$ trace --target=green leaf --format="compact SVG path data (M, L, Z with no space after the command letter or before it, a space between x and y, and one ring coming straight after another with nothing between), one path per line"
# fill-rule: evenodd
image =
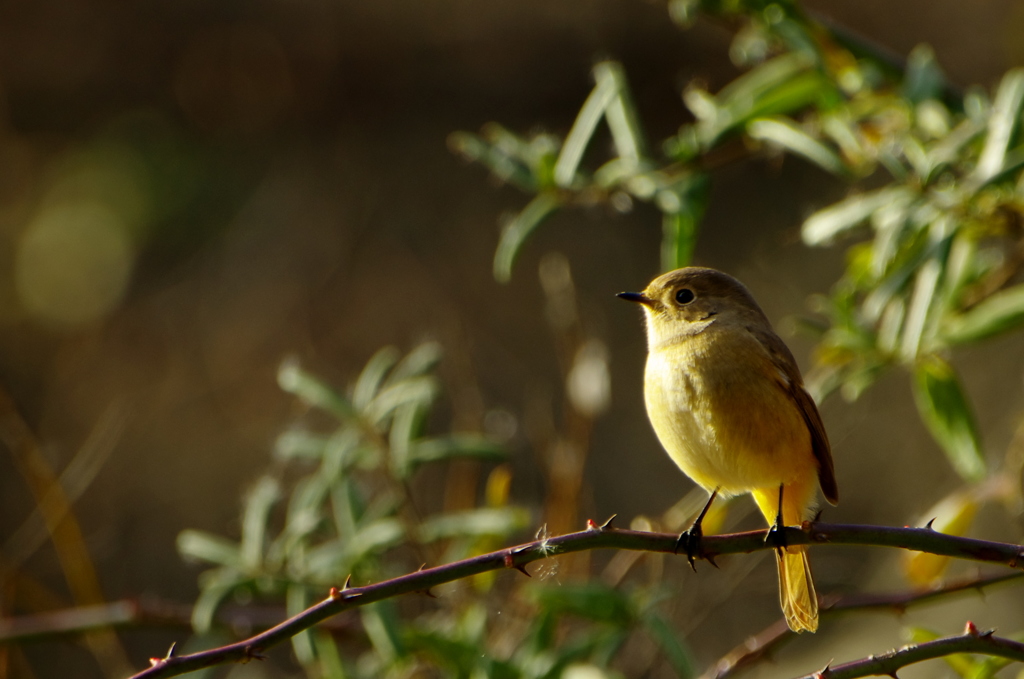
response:
M459 677L468 677L482 658L480 642L473 640L466 640L455 636L448 630L441 630L431 627L408 630L403 636L403 642L414 652L428 656L431 660L452 672L446 676Z
M313 474L302 479L297 483L291 494L289 501L285 531L296 538L304 537L316 529L323 519L324 507L329 490L329 486L326 479L319 474Z
M185 559L192 559L231 568L240 571L244 570L244 564L238 544L222 537L198 530L185 530L178 534L176 544L179 552Z
M663 212L663 237L661 249L663 271L667 271L686 266L691 262L696 243L698 229L706 208L710 191L710 181L706 174L701 173L687 178L676 186L673 191L664 191L660 193L658 203Z
M439 342L427 341L417 346L402 359L387 378L387 384L392 385L406 379L423 375L434 369L442 358L443 350Z
M360 443L362 434L356 427L342 427L333 434L327 441L323 451L321 473L328 484L334 484L342 473L353 464L357 447Z
M281 434L274 443L274 456L282 460L297 459L310 460L320 460L328 446L328 438L299 429L292 429Z
M617 61L603 61L594 66L594 78L599 84L604 80L609 80L616 94L607 105L605 115L618 156L637 166L645 155L645 141L623 68Z
M487 167L497 178L504 182L509 183L525 191L535 191L538 183L521 161L511 156L497 145L489 143L478 136L467 132L454 132L448 138L448 147L468 160L480 163Z
M429 405L437 395L438 387L435 379L430 376L419 376L400 381L382 390L366 408L366 416L372 423L380 425L400 407L409 404Z
M561 207L562 201L556 193L549 191L538 193L524 209L508 221L503 228L495 254L493 266L493 275L498 282L507 283L511 278L512 265L524 242L536 227Z
M202 588L194 606L191 618L192 627L199 634L205 634L210 630L217 609L223 599L246 580L234 569L224 568L204 573Z
M301 573L304 582L311 583L329 582L345 575L352 571L353 564L351 557L351 552L342 540L329 540L320 543L310 549L303 555ZM293 564L291 570L299 572L298 568Z
M628 626L634 618L633 606L627 596L621 592L599 583L586 583L582 584L567 584L557 587L539 586L530 589L530 596L542 610L559 615L569 614L596 621L610 623L618 627Z
M988 123L988 132L985 144L975 170L968 181L970 186L977 188L985 184L1003 170L1008 149L1019 120L1024 102L1024 69L1017 68L1007 72L999 85Z
M946 84L946 79L935 58L934 52L930 46L922 44L915 47L908 56L903 86L903 96L907 99L916 104L928 99L940 99Z
M579 164L600 121L605 115L607 108L618 95L621 83L617 74L621 74L621 66L613 66L608 62L603 62L595 66L593 73L597 84L584 103L563 145L554 169L554 180L559 187L568 188L573 184Z
M404 479L412 472L413 468L409 454L413 439L419 435L426 412L424 404L416 402L404 404L395 410L390 432L389 440L390 460L392 472L397 478Z
M772 143L817 165L831 174L846 178L851 177L852 173L840 156L833 150L808 134L800 127L788 119L781 117L774 118L761 118L753 120L747 125L747 134L755 139Z
M353 563L357 563L368 554L380 552L401 542L405 535L405 530L399 518L381 518L361 527L351 538L345 546L352 556Z
M268 516L271 510L281 496L280 486L276 479L269 476L263 476L247 494L242 520L242 533L240 549L240 554L246 570L254 573L262 564Z
M508 457L508 452L505 447L483 436L472 434L455 434L445 437L440 437L415 441L410 448L408 454L409 462L415 465L455 458L474 458L492 461L500 461Z
M892 298L905 295L910 284L914 280L922 266L934 255L935 245L930 243L928 233L918 232L901 245L893 261L881 280L875 280L873 276L859 282L869 290L861 305L861 315L871 323L877 322Z
M900 352L903 360L910 361L916 357L921 346L926 327L933 308L932 303L935 297L942 271L942 263L938 257L930 257L917 271L914 288L903 324L903 332Z
M811 58L804 54L793 52L768 61L733 81L719 92L718 96L702 103L691 91L683 97L698 119L697 134L705 148L713 146L721 137L737 128L743 128L751 119L796 112L822 97L832 86L814 66Z
M688 28L692 26L699 14L701 4L700 0L670 0L668 8L671 20L681 28Z
M357 379L352 394L352 405L359 410L363 410L375 396L388 372L398 360L400 353L393 347L384 347L376 352L369 360Z
M356 412L348 400L313 375L303 370L297 361L289 359L281 363L278 373L278 383L282 390L293 394L311 406L318 407L334 414L339 418L348 419L356 417Z
M928 258L921 264L916 273L914 289L906 313L901 348L902 358L906 361L912 360L921 350L934 348L934 337L950 297L941 293L940 284L946 272L955 228L952 219L945 214L935 219L930 225L928 233Z
M943 338L948 342L954 344L972 343L987 339L1021 327L1024 323L1024 283L995 293L967 311L952 317L944 324Z
M871 245L871 268L873 277L878 278L884 276L899 253L907 230L908 222L909 204L905 202L898 202L881 207L872 214L872 224L876 233Z
M665 272L688 266L692 260L698 227L698 222L692 213L681 211L664 213L662 218L663 228L663 238L661 246L661 268Z
M365 631L376 651L386 662L391 662L405 655L405 648L399 628L400 621L395 609L393 601L382 601L363 606L359 609Z
M318 666L319 672L318 676L324 679L348 679L345 671L343 662L336 643L331 632L323 629L315 629L312 637L317 658L319 662Z
M969 118L960 123L948 134L933 145L929 151L929 160L932 170L930 179L935 177L940 169L956 162L960 157L965 147L979 135L984 128Z
M527 510L516 507L505 507L501 508L484 508L448 513L430 517L422 522L419 528L419 539L424 542L430 542L445 539L461 537L495 536L506 536L523 529L529 525L530 515Z
M950 364L937 356L931 355L920 360L914 369L913 382L915 402L923 420L935 440L943 449L953 467L961 477L970 482L980 481L986 475L986 465L974 416L956 373Z
M853 196L814 213L802 225L802 238L807 245L814 246L825 245L841 234L865 222L878 210L884 207L891 207L895 202L906 203L915 198L915 192L911 189L903 186L896 185Z
M337 533L343 535L354 533L359 522L365 510L358 492L351 477L343 477L338 484L333 485L330 492L332 515Z
M794 52L788 52L762 63L734 80L720 90L717 98L721 101L726 102L756 97L797 75L806 72L814 67L813 59L806 54Z
M678 635L671 625L660 616L649 611L643 617L643 621L649 632L663 652L677 675L681 679L689 679L695 676L695 663L692 651Z
M291 637L292 648L299 663L305 667L310 667L314 663L316 658L312 640L310 636L310 630L306 629ZM297 584L292 584L287 587L286 598L286 611L289 618L304 611L308 605L308 593L304 586Z
M980 663L967 653L952 653L943 657L943 661L958 675L964 679L974 676L980 670ZM910 630L911 642L917 644L933 641L943 636L930 629L919 627L912 627Z

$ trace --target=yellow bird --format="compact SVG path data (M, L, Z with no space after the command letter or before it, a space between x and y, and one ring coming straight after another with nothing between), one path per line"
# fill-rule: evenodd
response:
M744 285L727 274L709 268L689 267L667 273L653 280L642 293L619 293L621 298L641 304L645 312L649 349L645 373L645 398L648 415L661 444L684 473L712 494L693 527L679 537L691 561L700 540L700 521L717 494L750 493L770 526L798 525L813 514L818 485L831 505L839 499L830 447L820 414L805 387L793 356ZM781 606L791 630L815 632L818 625L818 604L805 547L780 544L777 550Z

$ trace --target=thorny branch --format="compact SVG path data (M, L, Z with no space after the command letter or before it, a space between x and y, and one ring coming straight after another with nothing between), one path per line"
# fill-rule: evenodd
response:
M243 662L262 657L264 651L343 611L403 594L412 593L488 571L510 568L527 573L526 565L555 555L594 549L619 549L673 553L678 537L674 534L613 529L609 521L600 526L590 521L587 530L544 539L409 574L363 587L351 587L348 580L342 588L332 588L326 599L272 628L243 641L194 654L153 659L151 668L134 675L132 679L149 679L176 676L206 667L229 662ZM790 545L845 544L888 546L971 560L1001 564L1016 568L1024 568L1024 546L987 541L942 534L928 528L898 528L805 522L801 527L786 527L784 536ZM771 548L765 541L765 530L701 538L699 558L713 559L721 555L752 552ZM1011 642L984 635L971 638L978 647L1000 651L997 655L1012 652ZM837 679L863 675L842 673ZM938 641L914 648L932 648ZM910 654L914 662L927 658Z
M928 642L908 645L881 655L872 656L833 667L828 666L817 672L807 675L800 679L853 679L869 676L888 676L896 678L898 670L908 665L957 653L977 653L1024 662L1024 644L1012 640L994 636L992 630L981 632L969 621L963 635L938 639Z
M1010 581L1024 578L1024 573L1020 572L948 583L922 591L887 594L832 596L822 597L821 610L823 617L845 611L879 609L902 613L909 607L954 593L974 590L979 592L984 588ZM755 663L769 655L795 636L790 630L784 619L780 619L744 642L722 657L698 679L726 679L738 671Z

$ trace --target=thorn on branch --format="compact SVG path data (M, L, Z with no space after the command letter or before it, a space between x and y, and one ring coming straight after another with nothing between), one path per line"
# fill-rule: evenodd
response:
M822 669L814 673L815 679L825 679L831 671L831 665L834 660L830 660Z
M153 657L149 658L150 666L155 667L159 665L164 663L173 658L176 650L176 642L172 642L167 652L163 658L157 658Z
M617 514L612 514L600 527L601 530L607 530L612 528L613 521L617 518Z
M509 551L504 557L504 566L507 568L512 568L519 571L528 577L532 577L523 564L516 564L514 561L514 551Z
M246 646L244 654L241 664L247 664L250 660L255 659L263 661L269 657L262 653L260 647L252 646Z
M817 542L828 542L828 537L827 535L816 530L815 526L818 517L816 517L814 522L804 522L801 527L811 538L813 540Z
M414 590L415 593L427 596L427 597L435 599L438 598L437 595L432 592L430 587L419 590ZM423 563L417 570L417 572L422 572L427 568L427 564Z
M348 592L351 588L351 574L349 574L341 588L333 587L330 590L329 595L330 599L335 600L339 598L348 599L355 599L363 595L362 593L356 592Z
M925 524L925 529L930 530L934 530L933 525L933 524L936 519L937 518L933 517Z
M979 635L979 631L976 626L973 622L969 620L966 624L964 631L964 635L976 637L980 636Z

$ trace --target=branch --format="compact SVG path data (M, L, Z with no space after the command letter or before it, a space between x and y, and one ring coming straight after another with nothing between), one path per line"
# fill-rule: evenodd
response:
M889 676L897 679L897 671L908 665L957 653L977 653L1024 662L1024 644L1008 639L993 636L994 629L982 633L969 621L963 635L938 639L926 643L908 645L881 655L872 656L833 667L826 666L823 670L805 676L800 679L853 679L869 676Z
M123 599L100 605L76 607L5 618L0 617L0 645L71 635L77 635L101 629L118 628L171 627L191 629L193 605L155 599L147 597L142 599ZM232 630L261 630L268 629L278 623L284 614L284 606L225 605L219 608L213 621L215 626ZM362 634L362 628L356 617L336 616L321 624L336 633Z
M262 657L262 652L343 611L403 594L427 591L432 587L488 571L513 568L526 573L526 564L560 554L604 548L673 553L678 537L674 534L654 533L610 528L610 521L601 527L590 521L588 530L544 539L409 574L363 587L332 588L328 598L265 632L236 643L194 654L153 659L151 668L134 675L132 679L149 679L175 676L225 662L243 662ZM784 536L790 545L851 544L895 547L972 560L1004 564L1016 569L1024 566L1024 546L985 541L942 534L927 528L897 528L826 524L806 522L801 527L785 527ZM699 557L710 560L724 554L747 553L772 548L765 541L766 530L703 537Z
M953 582L924 591L899 592L892 594L857 594L839 597L827 596L822 598L822 615L826 616L845 611L879 609L891 610L897 613L904 613L908 607L951 594L972 590L980 592L983 588L1024 577L1024 573L1010 573L997 576ZM790 631L785 619L780 619L723 656L698 679L725 679L741 669L751 665L773 652L796 635Z

